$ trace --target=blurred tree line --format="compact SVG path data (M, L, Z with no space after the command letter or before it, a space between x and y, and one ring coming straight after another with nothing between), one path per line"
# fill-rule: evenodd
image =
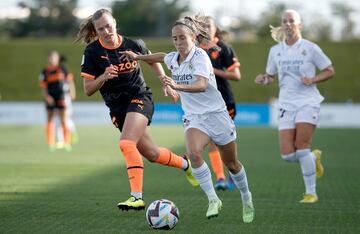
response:
M82 20L75 16L74 12L79 0L32 0L18 3L19 7L29 10L29 17L22 19L13 19L0 22L0 33L9 37L53 37L74 36ZM110 7L118 23L118 27L121 33L130 36L137 36L160 37L168 36L172 25L179 17L181 13L190 10L185 1L181 0L130 0L128 1L114 1Z
M18 4L19 8L27 9L29 13L28 17L20 19L11 19L0 21L0 35L11 37L74 37L81 22L81 19L77 18L74 13L78 4L78 0L27 0ZM191 12L189 0L123 0L119 1L115 1L109 6L118 22L119 32L125 35L132 36L155 37L165 37L169 35L172 25L182 14ZM255 21L241 16L236 16L232 17L232 22L226 29L231 35L235 35L236 39L251 40L269 38L269 25L279 26L280 22L279 17L284 9L291 7L288 2L280 3L276 3L269 1L267 10L261 14L260 19ZM343 26L340 34L342 40L350 40L354 39L354 33L355 23L350 16L356 11L344 3L338 2L332 2L331 7L333 16L341 20ZM330 40L332 36L332 19L327 19L317 16L309 22L302 32L307 37L314 40ZM227 12L220 12L214 15L215 20L219 20Z

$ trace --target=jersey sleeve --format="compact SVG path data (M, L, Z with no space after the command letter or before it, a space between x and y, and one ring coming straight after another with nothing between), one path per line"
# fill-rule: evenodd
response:
M212 70L212 67L210 59L206 53L202 53L198 51L196 51L194 57L192 66L194 70L192 74L204 77L205 77L208 79L210 79L210 75L212 72L213 71L209 69L211 68Z
M220 53L224 60L224 65L226 66L227 70L232 71L236 68L239 68L240 66L240 62L239 62L237 57L233 49L229 46L224 46L221 51Z
M137 52L140 52L142 54L149 54L150 52L146 45L144 41L140 39L136 39L138 40L135 40L135 44L136 42L138 49L139 47L139 51Z
M324 69L332 64L331 60L326 56L319 46L318 46L314 44L313 50L312 53L312 58L315 65L319 70L323 70Z
M73 74L70 72L69 71L67 68L68 67L62 66L61 68L64 74L66 82L67 81L72 81L73 79Z
M164 62L167 67L170 71L172 70L171 63L172 60L176 53L175 52L171 52L167 54L166 55L164 58Z
M84 52L81 63L81 77L88 79L95 79L95 71L94 69L96 64L95 63L93 59L92 53L89 47L87 47Z
M274 56L275 51L273 46L270 50L268 57L266 69L266 73L270 75L274 75L278 73L276 63L275 61Z

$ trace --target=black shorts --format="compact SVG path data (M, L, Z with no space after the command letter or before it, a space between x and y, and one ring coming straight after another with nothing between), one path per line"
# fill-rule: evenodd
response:
M234 121L237 112L236 111L236 105L232 103L233 104L227 104L227 109L230 116Z
M54 104L50 105L46 102L45 101L46 107L47 110L52 110L57 109L62 110L66 107L65 100L63 99L55 99L54 97Z
M113 123L121 132L125 121L126 115L129 112L136 112L141 114L148 118L148 126L150 125L154 111L154 104L153 99L151 94L145 94L136 98L130 99L129 100L126 104L122 104L110 110L110 116Z

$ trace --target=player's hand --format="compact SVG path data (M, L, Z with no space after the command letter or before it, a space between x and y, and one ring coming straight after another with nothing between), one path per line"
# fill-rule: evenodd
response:
M256 84L265 85L269 84L269 76L268 78L267 74L260 74L256 76L255 81Z
M314 79L312 78L305 77L301 77L301 80L304 85L309 86L313 84L314 83Z
M120 59L129 60L137 60L138 54L137 54L132 51L128 50L126 51L122 51L118 53L121 54Z
M174 104L175 103L178 101L178 100L180 96L179 95L176 90L172 89L170 86L166 85L167 86L163 86L164 95L166 96L170 96L172 99Z
M162 82L164 86L169 86L174 90L178 89L177 88L177 85L173 79L172 78L165 75L163 76L161 76L160 79Z
M108 66L105 70L103 74L104 80L106 81L110 79L112 79L118 76L118 73L115 67L116 66L111 65L109 66Z
M55 102L52 96L48 95L47 95L45 99L46 103L49 105L54 105L55 103Z

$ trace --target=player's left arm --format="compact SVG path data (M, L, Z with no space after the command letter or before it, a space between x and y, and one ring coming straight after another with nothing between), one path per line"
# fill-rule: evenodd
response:
M237 81L241 79L241 75L239 67L237 67L231 70L222 70L214 68L214 74L217 76L221 77L225 79L234 80L232 81Z
M330 60L321 49L318 45L314 45L311 52L312 58L312 60L315 66L321 70L315 77L302 77L301 80L305 85L310 85L318 83L323 82L333 77L335 73L334 69Z
M233 49L229 46L224 45L220 53L220 59L223 61L226 68L222 70L223 69L218 69L214 68L214 74L224 79L230 79L228 80L238 81L241 79L240 64L240 63Z
M322 82L323 82L333 77L335 73L334 69L332 65L329 65L329 66L325 68L318 74L314 77L312 78L306 77L302 77L301 79L303 83L303 84L308 85L316 84Z

